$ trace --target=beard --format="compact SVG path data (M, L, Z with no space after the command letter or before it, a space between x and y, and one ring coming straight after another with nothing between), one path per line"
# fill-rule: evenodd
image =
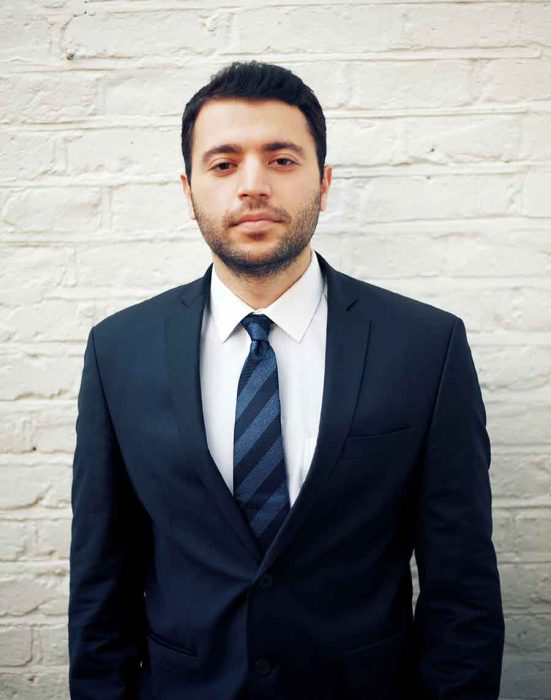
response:
M274 276L289 267L308 245L314 233L319 218L321 193L317 191L312 198L303 206L293 220L284 209L270 208L268 211L281 222L279 226L286 226L286 232L278 238L275 245L262 256L247 251L238 243L232 242L225 232L232 228L236 220L250 211L267 210L266 206L260 201L230 217L226 215L220 224L210 217L192 200L192 204L198 225L205 240L212 252L235 274L242 277L259 279Z

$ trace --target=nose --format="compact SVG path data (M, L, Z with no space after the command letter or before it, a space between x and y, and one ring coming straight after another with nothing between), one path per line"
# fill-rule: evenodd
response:
M271 189L267 172L262 162L256 158L247 158L242 161L239 171L238 189L237 194L240 199L248 197L260 197L268 198L271 194Z

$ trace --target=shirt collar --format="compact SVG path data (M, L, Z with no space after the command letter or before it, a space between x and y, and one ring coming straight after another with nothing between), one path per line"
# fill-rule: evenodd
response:
M211 278L210 293L210 309L220 340L225 342L244 317L251 313L264 313L278 326L294 340L300 343L317 309L324 291L324 278L315 251L312 250L310 264L304 273L292 286L270 305L263 309L254 310L230 290L219 278L213 265Z

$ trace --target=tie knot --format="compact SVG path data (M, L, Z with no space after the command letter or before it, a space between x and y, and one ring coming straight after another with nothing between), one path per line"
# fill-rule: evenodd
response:
M264 314L249 314L240 322L245 328L253 341L268 341L268 336L272 320Z

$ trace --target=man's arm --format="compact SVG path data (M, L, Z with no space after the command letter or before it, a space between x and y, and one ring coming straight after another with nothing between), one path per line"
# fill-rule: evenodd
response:
M139 673L140 647L144 638L144 600L143 589L148 537L147 519L129 481L114 431L104 393L96 356L93 328L88 337L78 403L77 440L73 466L72 503L73 513L70 559L69 633L70 687L72 700L128 700L136 698Z
M488 470L490 463L490 444L486 429L486 414L463 322L458 317L452 329L435 402L421 469L415 554L419 574L420 592L415 611L415 623L419 672L425 700L494 700L498 698L504 637L504 629L499 578L492 539L491 494Z

